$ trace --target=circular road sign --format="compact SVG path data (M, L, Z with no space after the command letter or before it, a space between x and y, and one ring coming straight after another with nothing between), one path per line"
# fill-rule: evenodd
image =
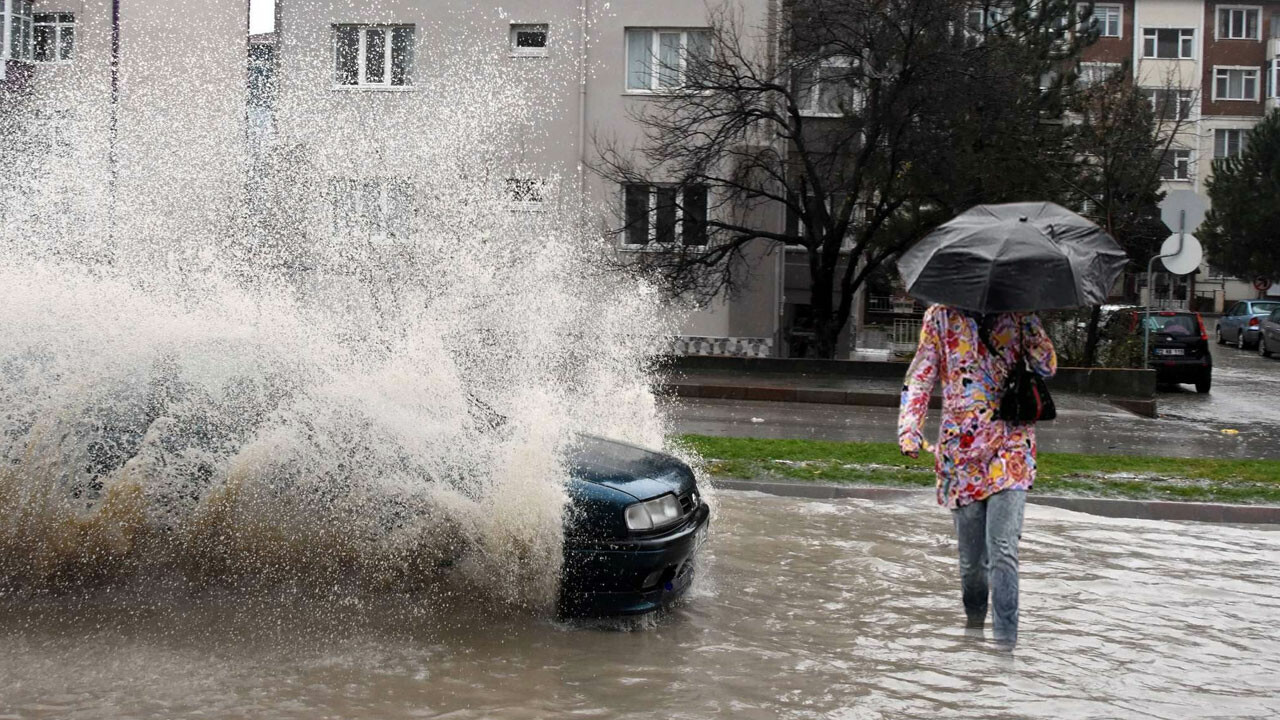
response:
M1161 259L1166 269L1171 273L1178 275L1189 274L1198 268L1202 259L1202 248L1197 238L1190 234L1184 234L1181 252L1176 252L1179 247L1179 233L1174 233L1168 237L1161 247Z
M1271 282L1267 277L1258 276L1253 282L1253 286L1256 290L1261 291L1268 290L1271 286Z

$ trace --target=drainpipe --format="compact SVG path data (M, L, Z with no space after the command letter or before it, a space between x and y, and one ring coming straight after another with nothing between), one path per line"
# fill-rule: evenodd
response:
M586 151L585 135L588 68L588 23L590 19L589 10L589 0L581 0L580 11L580 45L581 49L579 87L578 148L578 172L579 192L581 197L585 197L586 189L585 175Z
M108 167L109 171L108 252L115 255L115 229L118 187L118 161L117 150L118 136L120 43L121 45L120 18L121 0L112 0L111 15L112 30L111 35L110 66L109 131Z

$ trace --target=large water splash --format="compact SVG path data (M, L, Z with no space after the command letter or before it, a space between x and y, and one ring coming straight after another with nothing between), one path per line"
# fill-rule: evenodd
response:
M557 90L543 77L543 95L481 56L455 52L452 81L393 104L372 99L358 121L338 124L322 100L280 106L274 140L252 153L235 134L184 144L210 107L155 98L116 119L125 130L110 149L102 134L109 100L74 87L22 97L6 140L0 278L0 584L34 586L162 572L202 581L354 579L375 585L444 582L507 601L542 607L554 597L565 499L564 448L583 430L659 447L664 437L648 371L657 338L670 326L654 290L610 267L599 222L583 211L576 177L548 178L541 204L513 209L511 170L538 150L544 94ZM158 152L130 150L129 139L148 134Z

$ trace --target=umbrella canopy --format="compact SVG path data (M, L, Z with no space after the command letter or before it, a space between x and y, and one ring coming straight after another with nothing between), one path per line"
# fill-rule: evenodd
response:
M981 312L1013 312L1061 309L1103 304L1128 258L1114 239L1094 223L1054 203L1041 202L976 206L943 224L902 255L897 265L911 295L921 300Z

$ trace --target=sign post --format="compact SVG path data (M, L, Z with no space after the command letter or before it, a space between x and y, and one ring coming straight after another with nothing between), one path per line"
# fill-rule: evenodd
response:
M1151 306L1154 299L1154 286L1152 282L1153 267L1156 260L1160 259L1171 274L1183 275L1193 272L1199 265L1202 259L1202 249L1198 240L1188 232L1188 227L1197 227L1204 220L1205 202L1194 192L1186 189L1168 192L1160 204L1162 219L1167 227L1174 232L1167 238L1158 254L1150 259L1147 269L1147 290L1148 294L1143 323L1143 369L1150 368L1150 320Z

